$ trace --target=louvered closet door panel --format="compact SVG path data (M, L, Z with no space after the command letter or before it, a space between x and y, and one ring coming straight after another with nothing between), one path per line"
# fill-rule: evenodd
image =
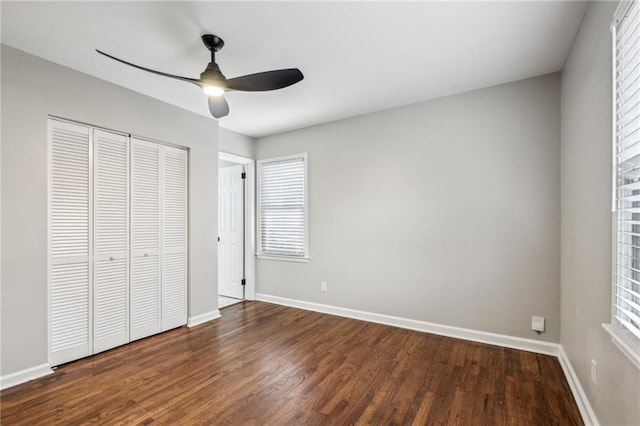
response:
M135 340L161 332L160 321L159 256L154 255L146 257L135 257L132 259L131 314L131 340Z
M128 222L129 163L128 154L128 137L122 135L94 129L94 292L93 345L94 353L102 351L127 343L129 339L128 318Z
M161 146L162 160L162 263L161 267L162 275L162 331L186 324L187 320L186 295L186 270L187 254L186 245L187 213L187 151L167 146Z
M48 134L50 157L49 192L50 201L49 208L49 287L50 361L53 366L91 354L91 273L89 261L90 250L91 202L90 198L91 178L90 171L91 133L88 127L58 121L49 119Z
M130 335L131 341L157 333L161 331L160 266L159 256L160 234L160 194L159 190L160 166L160 145L131 138L131 246L132 250L130 297Z

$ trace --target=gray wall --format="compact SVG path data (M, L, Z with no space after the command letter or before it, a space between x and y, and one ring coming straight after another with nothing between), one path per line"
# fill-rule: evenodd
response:
M597 2L589 6L562 73L562 215L561 342L601 423L605 425L640 424L640 373L613 344L601 324L610 321L612 224L611 211L611 63L611 36L609 28L617 3ZM590 378L590 359L595 359L598 365L598 385L592 385Z
M255 158L255 139L233 131L219 127L219 151L233 154L249 158Z
M310 263L257 260L257 292L272 295L479 330L557 342L560 334L560 74L554 74L259 139L256 143L256 159L309 152L309 201ZM532 314L547 317L547 332L539 336L529 328ZM328 293L320 293L320 281L328 282Z
M218 126L215 120L200 116L81 73L63 67L3 45L1 58L2 120L2 325L2 362L0 372L4 375L47 362L47 115L51 114L171 143L190 147L190 266L189 317L217 310L217 196L217 178Z

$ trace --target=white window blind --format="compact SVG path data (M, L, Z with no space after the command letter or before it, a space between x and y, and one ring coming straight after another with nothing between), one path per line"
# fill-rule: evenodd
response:
M640 8L636 1L622 4L614 26L615 41L614 54L614 78L615 96L614 107L615 125L614 129L615 205L615 257L612 320L626 335L637 342L640 337Z
M258 191L258 230L259 254L302 258L307 256L306 171L307 157L305 153L293 156L257 161Z

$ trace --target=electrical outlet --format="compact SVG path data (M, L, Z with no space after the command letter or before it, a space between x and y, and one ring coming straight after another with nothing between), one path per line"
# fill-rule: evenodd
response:
M328 283L324 282L319 283L321 284L321 292L327 292L327 284Z
M531 326L532 330L533 330L540 333L540 332L544 332L545 328L545 319L544 317L532 316L532 322Z
M594 385L597 385L597 364L595 360L593 358L591 361L591 380Z

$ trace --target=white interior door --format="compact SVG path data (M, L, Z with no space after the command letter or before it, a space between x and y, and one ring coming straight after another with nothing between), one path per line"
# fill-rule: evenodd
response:
M219 225L218 270L219 294L240 299L244 298L242 281L244 272L243 257L244 248L243 244L244 238L244 182L242 178L243 166L239 165L219 169Z
M109 349L129 342L129 261L128 257L129 221L129 157L128 136L95 129L94 134L94 195L93 199L94 227L93 239L94 243L94 291L93 304L94 310L93 327L94 337L93 348L95 353Z
M130 312L130 339L135 340L161 332L160 265L159 253L160 243L160 193L159 189L160 169L159 161L160 149L158 144L131 138L131 259Z

